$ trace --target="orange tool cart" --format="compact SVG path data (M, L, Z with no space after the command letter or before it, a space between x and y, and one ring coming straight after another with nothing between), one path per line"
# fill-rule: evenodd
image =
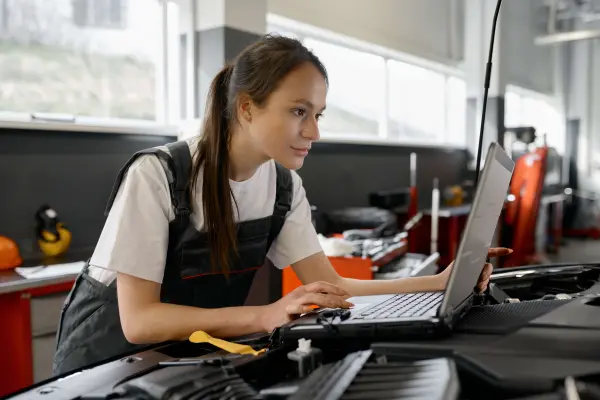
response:
M359 257L329 257L330 262L339 275L344 277L367 280L373 279L373 269L371 259ZM286 267L282 272L282 296L286 295L302 284L291 267Z

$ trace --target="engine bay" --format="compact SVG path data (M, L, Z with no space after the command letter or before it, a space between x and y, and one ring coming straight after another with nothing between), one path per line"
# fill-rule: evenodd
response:
M314 340L306 346L278 346L272 336L256 335L245 339L244 344L267 351L257 356L224 353L207 344L181 342L155 348L55 381L40 385L14 399L71 399L86 400L117 399L167 400L192 399L429 399L495 399L502 400L525 399L600 399L600 265L571 265L567 266L543 266L496 270L491 279L490 291L480 304L472 308L451 336L437 340L370 342L366 341ZM571 326L560 326L564 319Z
M514 268L495 271L491 278L490 282L510 299L517 299L521 301L548 300L559 298L576 297L588 294L600 294L600 264L588 264L586 265L576 265L562 266L558 265ZM490 304L499 303L498 298L489 297L486 301Z

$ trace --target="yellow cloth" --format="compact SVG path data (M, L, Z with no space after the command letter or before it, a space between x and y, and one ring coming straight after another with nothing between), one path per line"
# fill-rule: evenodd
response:
M209 343L230 353L241 354L250 354L255 356L260 354L266 351L266 348L259 350L254 350L251 346L239 344L231 342L226 341L221 339L214 338L203 331L196 331L190 336L189 340L193 343Z

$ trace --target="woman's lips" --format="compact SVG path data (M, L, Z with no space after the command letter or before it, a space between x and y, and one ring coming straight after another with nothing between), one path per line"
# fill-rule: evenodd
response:
M300 156L304 156L308 155L310 148L308 147L292 147L292 148L296 154Z

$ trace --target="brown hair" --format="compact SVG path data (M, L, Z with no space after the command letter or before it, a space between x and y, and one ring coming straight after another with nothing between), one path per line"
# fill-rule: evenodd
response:
M306 62L311 62L328 81L326 69L316 56L297 40L281 36L267 35L260 40L252 44L240 53L233 63L224 67L212 81L207 103L203 128L192 166L191 189L194 194L200 172L203 167L202 198L205 228L208 234L213 270L219 270L228 276L232 257L237 254L237 235L233 211L232 194L229 182L229 152L232 125L237 122L236 107L239 94L244 93L258 106L263 105L282 79L291 71Z

